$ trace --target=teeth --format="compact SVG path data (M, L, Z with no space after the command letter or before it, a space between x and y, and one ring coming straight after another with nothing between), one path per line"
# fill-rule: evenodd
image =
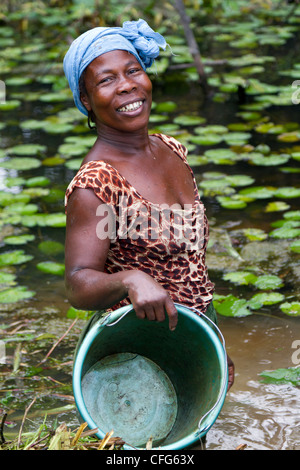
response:
M138 101L127 105L123 107L118 109L118 111L123 112L132 111L137 109L142 105L142 101Z

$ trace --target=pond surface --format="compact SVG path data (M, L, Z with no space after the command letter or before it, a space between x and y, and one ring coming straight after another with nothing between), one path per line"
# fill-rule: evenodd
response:
M275 61L262 63L262 70L241 73L230 65L216 66L210 74L215 97L205 100L198 82L183 70L170 71L163 79L155 77L152 131L170 133L186 144L210 223L211 239L207 259L211 280L215 282L220 326L224 334L229 354L235 363L236 379L218 419L207 437L207 449L233 449L245 443L248 449L300 449L300 388L290 383L265 383L260 373L299 366L295 342L300 340L299 305L300 268L299 263L299 166L300 144L299 106L291 104L292 83L300 66L293 68L299 56L299 29L295 20L293 35L275 48L271 43L254 50L258 57L275 56ZM44 421L45 413L50 423L65 421L70 427L78 425L71 390L72 354L84 320L80 318L74 324L64 290L63 271L64 215L63 194L94 138L82 118L74 108L61 74L60 62L50 61L61 53L43 44L42 57L34 54L36 45L27 44L22 55L16 53L15 62L2 78L7 84L7 101L12 109L1 109L0 134L1 254L13 253L13 259L1 258L1 274L12 275L0 281L7 297L1 298L0 322L6 349L6 362L0 366L1 378L0 409L8 414L4 434L8 437L17 434L25 410L36 397L25 424L25 430L33 430ZM213 58L246 58L254 49L224 49L224 43L209 42L209 33L203 43L205 54ZM68 332L47 358L50 348ZM242 98L235 83L243 83ZM293 69L294 75L286 76L279 73ZM8 47L0 56L8 61ZM275 299L266 298L266 294L275 294ZM291 232L272 232L284 228ZM16 238L24 235L31 235L28 239ZM279 88L268 90L266 84ZM8 31L2 36L12 39ZM258 293L265 296L253 299ZM241 282L241 273L247 273Z

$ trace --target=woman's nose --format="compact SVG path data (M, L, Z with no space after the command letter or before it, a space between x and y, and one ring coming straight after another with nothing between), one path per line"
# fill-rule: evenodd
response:
M120 77L118 81L118 93L128 93L135 89L136 89L136 84L132 78L124 75Z

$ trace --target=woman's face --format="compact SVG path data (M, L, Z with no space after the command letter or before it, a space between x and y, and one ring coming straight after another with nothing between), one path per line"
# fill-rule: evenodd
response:
M104 54L93 60L86 69L85 78L85 86L88 94L81 98L83 103L89 112L91 109L95 115L97 127L102 125L124 132L130 132L147 127L152 101L152 84L142 67L135 57L127 51L116 50Z

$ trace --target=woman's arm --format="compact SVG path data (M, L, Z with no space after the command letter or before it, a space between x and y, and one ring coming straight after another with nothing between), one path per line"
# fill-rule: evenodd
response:
M97 226L105 216L106 221L109 215L97 216L96 212L101 202L95 195L93 190L76 188L70 197L68 202L66 236L65 256L66 274L65 278L68 299L73 306L80 309L89 310L105 309L111 307L123 299L129 297L137 316L141 318L146 318L150 320L164 321L166 311L169 318L169 325L171 330L175 329L177 322L177 311L167 291L149 275L136 269L123 271L112 274L105 273L104 269L110 244L110 238L108 232L106 237L97 235Z

